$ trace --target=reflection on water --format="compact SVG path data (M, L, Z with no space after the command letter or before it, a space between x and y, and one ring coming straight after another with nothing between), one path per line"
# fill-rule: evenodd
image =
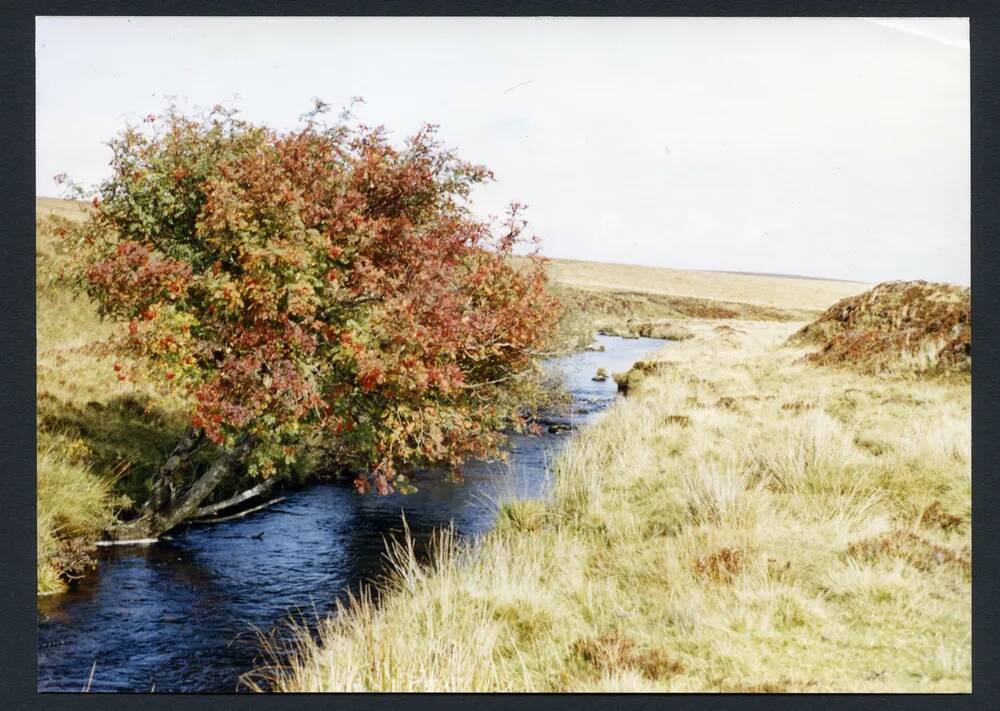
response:
M498 500L545 496L548 464L569 434L510 437L508 462L470 462L465 469L465 482L457 485L433 474L417 482L419 490L411 495L358 496L349 482L318 484L290 493L281 504L232 522L186 527L173 532L171 540L151 545L103 549L96 572L76 584L70 593L39 599L38 690L80 691L94 667L92 691L236 691L239 675L251 669L259 659L258 630L269 630L293 617L312 619L327 613L336 597L384 574L384 537L400 532L402 512L417 543L426 542L432 531L453 522L459 536L479 535L492 525ZM611 372L626 370L634 361L663 344L660 340L599 337L606 351L580 353L551 360L548 366L561 372L574 399L570 424L586 424L615 399L616 387L612 380L601 383L590 380L599 366Z

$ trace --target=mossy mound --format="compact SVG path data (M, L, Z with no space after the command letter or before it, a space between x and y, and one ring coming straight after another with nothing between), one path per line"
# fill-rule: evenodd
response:
M662 320L651 320L629 319L623 323L613 323L601 326L599 332L603 335L631 338L645 337L675 341L680 341L692 338L694 334L691 330L682 325Z
M883 282L867 292L838 301L816 320L790 337L791 343L821 345L820 349L806 357L808 361L823 365L846 366L871 374L887 372L914 372L924 374L967 373L971 372L971 290L967 287L921 281Z
M613 377L617 385L618 392L626 395L635 390L636 386L648 376L667 372L670 368L674 367L674 363L667 361L637 361L628 372L620 373L615 373Z

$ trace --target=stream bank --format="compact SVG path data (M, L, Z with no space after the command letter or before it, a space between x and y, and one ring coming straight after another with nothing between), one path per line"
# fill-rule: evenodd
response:
M509 440L509 463L474 461L465 466L465 482L457 485L434 473L417 481L418 492L406 495L358 496L350 482L324 482L288 492L281 503L234 521L179 528L166 541L144 546L118 546L102 549L96 570L66 593L39 599L38 687L40 691L80 691L94 668L91 691L155 691L228 692L236 690L238 677L260 661L257 630L268 631L292 619L314 620L327 614L336 599L385 573L384 537L400 533L402 512L418 546L427 542L432 532L452 522L459 537L477 536L492 527L499 502L513 498L538 498L546 496L548 463L570 435L557 427L541 436L515 435ZM575 353L550 360L546 366L561 371L574 400L568 424L575 427L591 422L618 397L614 380L592 381L598 366L619 373L664 343L658 340L597 337L605 351Z

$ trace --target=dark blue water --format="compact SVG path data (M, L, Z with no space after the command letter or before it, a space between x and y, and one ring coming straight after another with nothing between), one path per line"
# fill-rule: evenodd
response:
M38 654L38 687L40 691L79 691L89 682L92 691L236 691L241 675L263 661L257 632L285 628L290 617L313 620L329 611L337 597L385 574L384 538L402 532L402 513L418 546L435 530L453 523L459 537L475 536L491 528L499 501L546 495L549 464L570 433L510 437L508 462L469 462L463 483L453 483L434 473L416 481L419 491L410 495L359 496L349 482L319 483L287 494L285 501L236 521L184 527L171 533L171 540L143 546L124 546L102 549L97 569L67 593L39 599ZM616 398L616 383L591 381L598 366L619 373L664 343L658 340L597 337L607 350L574 354L549 361L547 366L561 373L573 398L570 419L574 427L591 421Z

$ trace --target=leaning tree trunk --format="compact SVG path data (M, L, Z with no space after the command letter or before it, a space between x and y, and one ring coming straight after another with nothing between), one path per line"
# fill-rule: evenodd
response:
M191 458L204 441L204 433L198 429L189 426L158 473L151 487L149 497L140 510L140 516L149 515L173 505L178 501L182 493L185 475L191 464Z
M183 487L183 476L190 463L190 458L202 440L203 434L190 428L161 469L151 489L150 497L143 506L137 518L119 524L109 531L108 540L119 541L153 539L182 523L197 513L200 506L227 477L235 471L251 448L252 444L251 438L244 438L230 451L222 454L187 489Z

